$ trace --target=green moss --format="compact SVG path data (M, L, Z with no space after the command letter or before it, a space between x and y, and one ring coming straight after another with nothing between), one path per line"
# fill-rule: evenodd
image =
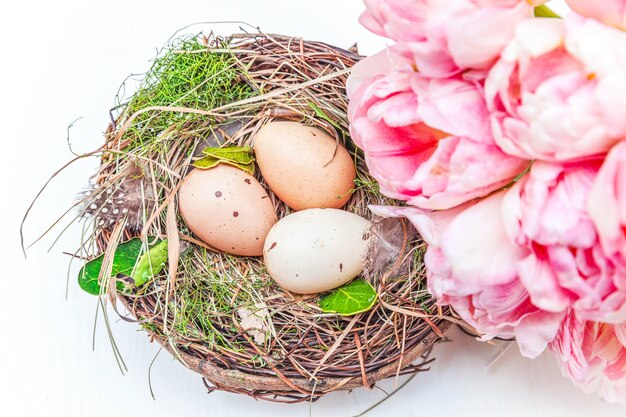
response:
M239 331L233 325L232 321L240 307L247 307L254 306L255 300L259 300L259 295L251 292L265 288L272 283L257 278L257 274L252 274L244 278L219 272L219 266L215 264L212 257L206 251L200 257L198 253L188 255L181 258L180 265L184 273L184 279L177 284L176 304L171 307L174 312L173 323L174 329L183 337L200 339L211 348L221 348L235 351L239 350L241 341L231 338L226 338L221 335ZM232 265L228 270L237 271L236 265ZM229 261L237 262L234 257Z
M247 98L253 94L253 90L244 80L245 71L237 65L237 61L234 55L228 52L211 52L199 37L176 39L155 59L150 69L142 80L139 88L125 108L121 120L126 120L138 111L152 107L174 106L202 110L208 110ZM130 141L130 149L148 144L160 138L166 130L172 132L180 131L183 126L210 126L212 121L209 116L174 111L150 110L137 116L130 127L124 134L124 138ZM207 133L200 129L197 133L201 135Z
M141 328L144 330L154 334L160 335L162 334L161 330L162 330L160 327L153 323L149 321L145 321L145 322L140 323ZM146 320L146 318L144 317L139 317L139 320Z

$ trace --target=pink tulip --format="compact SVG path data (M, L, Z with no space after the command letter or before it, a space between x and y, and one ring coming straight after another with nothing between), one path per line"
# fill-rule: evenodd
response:
M508 191L504 205L504 217L509 235L513 237L518 245L525 247L529 250L528 256L518 262L518 271L520 279L529 293L533 304L546 311L559 312L574 309L580 317L589 320L617 323L626 320L626 269L617 264L614 259L605 256L599 241L597 231L588 211L591 189L598 172L600 160L563 166L542 162L535 162L529 174Z
M488 115L481 90L475 83L458 77L447 79L430 79L412 71L394 71L362 81L363 70L359 69L351 76L357 79L349 86L351 91L349 111L352 139L364 152L369 171L379 183L383 193L390 197L406 201L410 204L429 209L445 209L456 206L472 199L485 196L509 183L526 168L528 162L502 153L492 140Z
M558 19L535 19L523 21L518 25L514 39L503 52L501 58L491 70L485 83L486 97L492 116L492 125L496 143L507 153L521 158L563 161L588 157L605 153L620 139L626 136L626 120L622 111L626 105L626 34L592 20L573 15L565 21Z
M593 1L587 0L566 0L567 4L577 13L583 16L596 19L606 24L620 28L626 28L626 0L597 0Z
M531 303L529 295L518 278L516 264L529 252L525 248L515 245L506 233L502 217L503 193L498 193L478 202L439 212L427 212L414 207L370 207L374 213L385 216L405 216L415 225L429 246L425 258L428 275L428 289L442 305L451 305L457 313L487 339L497 336L506 337L515 336L521 351L525 356L536 357L554 337L564 313L553 313L542 311Z
M624 343L624 325L615 325L581 320L575 313L570 313L566 317L555 339L550 345L550 349L554 354L564 375L572 380L576 386L588 393L597 392L606 400L612 402L626 401L626 350Z
M626 265L626 142L621 142L611 150L603 164L592 188L589 201L589 212L597 230L605 255L616 260L622 266Z
M487 69L493 64L504 47L512 37L517 23L532 15L532 5L527 1L521 0L365 0L367 9L362 15L360 21L366 28L379 35L388 37L398 42L398 49L413 59L419 71L428 76L446 77L464 69ZM544 3L535 0L534 4Z

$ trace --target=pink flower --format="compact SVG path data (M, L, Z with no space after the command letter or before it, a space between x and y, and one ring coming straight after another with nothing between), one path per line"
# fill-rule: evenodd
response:
M599 160L563 166L542 162L535 162L529 174L514 186L506 195L504 206L504 216L508 232L518 245L527 247L529 254L518 262L518 270L520 279L530 294L533 304L546 311L559 312L572 308L584 319L617 323L626 320L626 270L604 254L593 222L588 211L590 192L599 168Z
M361 23L374 33L388 37L398 42L397 50L413 59L419 71L428 76L446 77L465 69L487 69L493 64L504 47L512 37L516 23L532 16L532 5L524 0L365 0L367 9L360 18ZM544 2L535 0L536 5Z
M426 22L428 8L427 1L413 0L364 0L367 9L361 15L359 20L361 24L374 33L397 41L418 40L424 37L423 26Z
M592 20L573 15L565 21L558 19L535 19L523 21L518 25L514 39L491 70L485 83L486 97L489 108L493 113L492 124L495 141L507 153L521 158L560 161L582 158L605 153L620 139L626 136L626 118L622 116L626 104L626 34Z
M567 4L577 13L584 16L596 19L606 24L620 28L626 28L626 0L597 0L593 1L587 0L566 0Z
M426 212L414 207L370 207L374 213L385 216L404 216L411 220L429 246L425 258L428 275L428 289L442 305L451 305L457 313L487 339L496 336L508 337L515 336L522 353L529 357L536 357L554 337L564 313L552 313L543 311L531 303L529 295L518 278L516 264L529 252L525 248L515 245L506 234L501 212L504 193L497 193L473 205L467 204L454 209L437 212Z
M348 97L353 97L363 83L369 83L373 78L390 73L394 71L409 73L415 71L411 62L404 59L399 55L392 52L391 47L368 57L364 58L355 64L351 69L351 73L346 83L346 90Z
M597 229L602 246L607 257L616 258L620 265L626 266L626 142L622 141L610 151L599 172L591 191L589 201L589 212L592 220Z
M430 79L412 71L393 71L363 81L363 69L356 69L351 78L357 78L348 85L351 92L349 111L352 140L363 149L370 173L377 179L384 194L423 208L446 209L476 198L485 196L511 182L513 178L525 169L529 162L503 154L495 144L490 133L489 118L480 86L458 77L447 79Z
M550 349L554 354L564 375L572 380L576 386L588 393L597 392L606 400L612 402L626 401L626 350L625 345L626 325L613 325L582 320L573 312L567 315L555 339L550 345Z
M349 115L351 123L350 128L352 138L358 146L364 149L366 160L370 173L379 181L382 192L390 197L405 200L410 197L405 193L403 184L413 176L416 168L433 154L439 139L446 136L422 123L417 113L417 98L410 85L413 73L395 73L380 75L364 83L350 99Z

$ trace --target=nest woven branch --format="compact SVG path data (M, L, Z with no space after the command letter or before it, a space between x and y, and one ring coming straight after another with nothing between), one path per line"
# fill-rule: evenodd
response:
M255 132L264 124L275 119L295 120L324 129L353 154L358 173L354 191L345 209L376 222L367 207L371 204L398 204L380 194L364 163L363 155L349 140L345 83L350 69L359 59L358 54L321 43L268 34L241 34L225 38L205 37L190 50L188 42L170 52L194 59L206 54L222 66L215 78L186 86L191 90L172 103L151 94L164 71L172 70L178 61L158 62L161 67L152 69L151 76L129 102L121 104L107 133L101 164L92 189L84 198L83 213L94 230L82 245L81 255L112 254L119 242L136 236L169 238L169 268L146 285L130 293L114 292L115 285L108 285L110 302L121 301L146 331L188 367L202 374L212 384L207 387L246 394L259 398L289 402L316 399L328 392L362 386L371 387L382 378L419 371L421 366L411 364L424 355L447 328L449 312L439 309L425 289L425 273L422 258L426 245L409 233L399 260L406 266L399 275L393 266L374 282L380 300L372 310L350 317L322 313L317 304L318 295L299 296L274 285L260 258L237 257L217 251L194 237L177 213L176 193L193 162L206 146L251 145ZM280 219L291 211L271 191L257 174L272 200ZM203 101L202 90L208 85L227 91L221 99L209 91L211 101ZM243 316L252 314L258 319L256 328L242 325ZM128 208L129 201L141 201L141 210ZM202 59L189 68L213 63Z

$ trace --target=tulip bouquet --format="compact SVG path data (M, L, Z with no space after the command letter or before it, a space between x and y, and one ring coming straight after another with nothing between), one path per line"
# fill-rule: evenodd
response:
M586 392L597 392L608 401L626 401L626 31L626 0L567 0L573 11L561 19L539 0L365 0L367 8L360 22L371 31L395 41L389 48L358 63L347 83L352 138L364 152L368 166L384 194L406 202L406 207L371 207L381 216L405 216L416 226L429 246L425 256L429 290L442 305L449 305L486 340L495 337L515 337L522 355L533 358L549 348L565 375Z

